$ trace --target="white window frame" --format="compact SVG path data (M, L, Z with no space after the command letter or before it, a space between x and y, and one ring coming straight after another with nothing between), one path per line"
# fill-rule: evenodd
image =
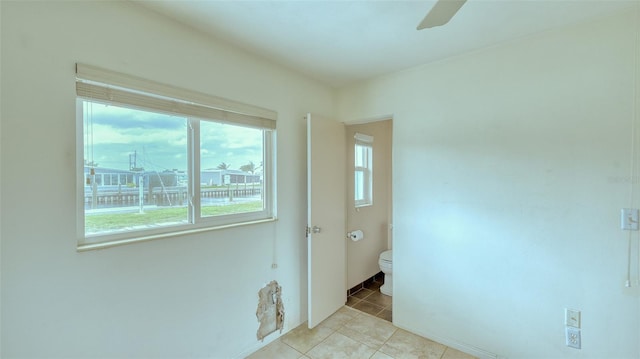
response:
M364 207L373 205L373 136L357 133L354 136L355 141L354 150L354 200L356 208ZM360 167L357 160L358 154L358 147L364 148L365 154L363 163ZM357 192L356 190L358 178L357 173L363 174L360 177L360 186L362 189L363 194L362 198L357 198Z
M77 121L77 162L77 218L78 250L98 249L117 245L185 234L272 221L276 220L275 185L275 142L277 113L274 111L168 85L113 71L78 63L76 67ZM83 202L85 181L84 171L83 104L85 100L186 117L188 121L188 146L189 198L188 223L126 232L125 231L94 235L85 235L85 211ZM202 217L200 209L200 127L201 121L209 121L262 129L264 134L263 165L264 207L262 211Z

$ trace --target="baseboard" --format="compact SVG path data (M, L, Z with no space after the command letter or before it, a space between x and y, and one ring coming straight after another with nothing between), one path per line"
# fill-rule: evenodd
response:
M235 356L236 359L243 359L247 357L257 351L274 341L280 338L280 335L270 335L266 337L265 336L264 341L258 341L248 348L244 349L242 352Z
M481 359L502 359L496 354L474 346L449 338L442 337L434 334L427 331L415 331L415 330L406 328L395 323L392 323L397 327L429 339L444 345L463 352L474 356Z
M243 359L266 346L271 343L279 339L290 331L298 326L298 325L291 328L286 325L282 332L277 331L265 337L263 341L257 340L254 344L249 347L245 349L233 358L239 359ZM301 325L302 323L298 324Z
M384 273L381 271L368 278L364 281L354 286L347 290L347 296L349 296L355 293L375 281L380 281L381 283L384 279Z

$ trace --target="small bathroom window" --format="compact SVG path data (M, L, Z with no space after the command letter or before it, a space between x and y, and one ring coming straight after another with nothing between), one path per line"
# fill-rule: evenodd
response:
M355 141L354 192L355 208L373 205L373 193L372 189L373 175L372 161L373 153L373 137L364 134L356 133L354 137Z

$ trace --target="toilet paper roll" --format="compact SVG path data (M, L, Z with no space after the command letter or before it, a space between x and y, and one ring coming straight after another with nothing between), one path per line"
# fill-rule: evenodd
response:
M359 241L363 239L364 238L363 231L361 230L357 230L349 232L349 238L353 241Z

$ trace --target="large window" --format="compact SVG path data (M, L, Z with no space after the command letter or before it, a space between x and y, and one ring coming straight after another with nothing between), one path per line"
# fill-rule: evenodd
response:
M354 196L355 206L358 207L368 206L373 204L373 137L364 134L356 133L355 136L355 151L354 186Z
M79 139L78 166L80 199L79 208L79 248L100 247L120 242L161 237L190 231L203 230L273 219L273 145L275 134L275 113L262 109L176 88L105 70L78 64L77 79Z

